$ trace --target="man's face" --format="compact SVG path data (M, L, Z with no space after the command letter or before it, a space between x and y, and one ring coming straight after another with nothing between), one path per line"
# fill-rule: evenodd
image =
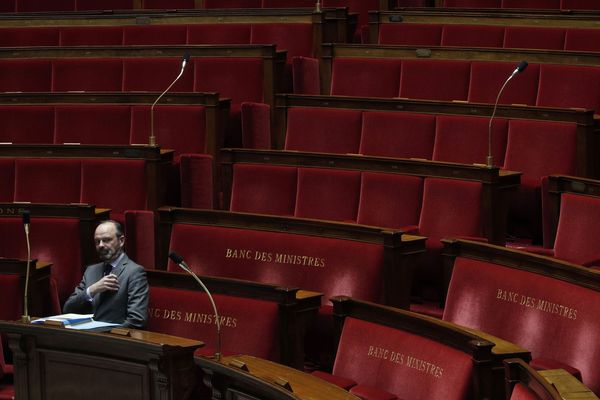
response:
M103 223L97 227L94 237L96 250L101 260L106 262L110 262L118 257L124 244L124 236L117 237L114 224L110 223Z

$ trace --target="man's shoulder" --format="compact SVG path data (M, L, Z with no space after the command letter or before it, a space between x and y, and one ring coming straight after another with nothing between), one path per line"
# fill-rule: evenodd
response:
M125 253L121 264L125 264L127 269L144 271L145 273L145 268L128 257Z

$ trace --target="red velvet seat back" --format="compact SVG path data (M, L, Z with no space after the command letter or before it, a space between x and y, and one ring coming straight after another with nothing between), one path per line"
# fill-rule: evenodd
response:
M466 61L444 60L415 60L409 59L402 62L402 71L401 75L399 96L409 98L435 100L449 101L456 100L467 100L467 96L469 88L470 62ZM390 81L390 86L394 83Z
M59 42L60 46L70 46L117 45L119 46L123 44L123 28L120 26L97 26L84 27L80 26L70 27L66 26L60 28L60 35Z
M186 25L180 24L175 25L131 25L123 27L123 45L181 45L186 44L187 38L187 29Z
M346 316L332 374L355 380L360 385L367 385L394 394L400 399L448 399L461 400L470 397L473 363L469 355L436 341L404 331L364 321Z
M236 24L224 23L222 24L189 24L187 30L187 44L246 44L250 43L251 33L251 24Z
M546 9L556 9L560 8L560 0L502 0L501 8L523 8Z
M489 122L489 117L449 116L439 115L437 119L433 160L471 164L475 163L486 164L486 158L488 154ZM506 148L508 124L506 119L493 119L492 130L492 153L495 165L503 165Z
M472 25L448 24L443 27L441 42L441 46L448 46L471 47L488 47L495 48L502 47L504 38L504 27L492 25Z
M75 0L62 0L50 1L28 0L16 0L16 12L45 12L68 11L75 11Z
M0 142L23 143L53 143L54 119L54 107L42 105L20 106L0 106Z
M569 108L574 107L590 109L596 111L600 110L600 68L596 67L579 66L571 65L557 65L545 64L540 66L540 73L538 94L536 105L540 106Z
M108 10L129 9L133 9L133 0L76 0L76 8L78 11L91 10Z
M304 23L263 23L259 24L253 24L251 30L251 43L256 44L277 44L277 51L287 50L288 63L292 57L301 56L310 57L314 56L313 41L313 28L312 24Z
M257 58L242 58L231 57L227 58L196 58L194 61L194 91L207 91L218 92L221 97L228 97L232 99L232 103L239 104L244 101L259 102L263 102L264 95L263 90L264 77L262 60Z
M246 354L279 362L279 326L278 322L279 310L277 303L262 300L231 296L219 294L213 294L214 300L217 305L221 324L221 352L237 354ZM216 318L207 296L204 292L162 287L151 286L150 293L148 331L159 332L203 341L206 347L214 352L216 348Z
M15 274L0 274L0 320L13 321L20 319L21 315L23 315L23 291L21 288L21 278ZM4 363L4 355L0 352L0 362ZM1 337L0 339L0 350L1 346ZM0 378L2 371L0 368Z
M304 218L322 219L346 222L353 222L357 219L359 196L360 196L361 174L357 171L352 171L329 169L307 168L298 168L298 173L296 201L294 216Z
M14 28L10 27L0 29L0 47L16 47L39 46L56 46L59 42L59 29L55 27L18 27Z
M360 197L357 220L359 224L378 226L397 229L418 225L422 200L423 178L405 175L363 172L362 176Z
M591 28L587 29L572 28L566 30L565 43L564 49L574 51L596 52L600 51L600 30ZM596 3L598 7L600 4Z
M565 29L563 28L529 27L507 26L505 33L504 48L511 48L545 49L551 50L563 50L565 43Z
M38 59L7 59L0 62L0 91L7 92L47 92L51 91L52 85L52 66L50 60Z
M387 112L363 112L362 131L359 154L403 158L418 158L431 159L432 157L435 134L435 116L422 114Z
M52 60L52 92L80 91L97 91L102 92L122 90L122 71L123 67L120 59L83 58L75 59L64 58Z
M10 202L14 201L15 177L15 164L13 159L0 159L0 187L4 188L0 192L0 202Z
M80 160L72 159L15 159L15 184L14 201L20 201L44 203L76 203L80 202L81 173L81 164Z
M297 184L297 168L293 167L237 164L233 168L233 178L230 211L245 212L286 216L293 216L295 207Z
M406 23L408 24L379 24L379 33L378 44L401 45L412 45L435 46L439 46L441 42L442 30L442 25L430 24Z
M178 224L173 224L169 250L185 255L187 262L196 273L214 276L221 276L296 287L324 293L323 300L341 294L372 301L381 301L383 284L382 279L383 245L370 244L356 241L246 229ZM174 271L178 268L170 261L167 269Z
M567 261L581 265L591 264L600 265L600 249L597 244L597 238L600 237L600 199L594 197L590 197L568 193L561 194L561 204L560 215L554 248L554 256Z
M502 86L506 80L515 69L515 63L499 62L473 62L471 66L471 71L468 100L472 102L495 103L499 92ZM534 105L536 101L538 86L539 70L540 66L535 64L530 64L526 70L513 77L503 91L499 100L499 104L521 104Z
M80 232L79 220L75 218L55 218L31 217L30 233L31 253L32 257L41 261L53 263L51 276L56 282L60 301L64 302L80 281L82 276ZM0 218L0 235L3 239L0 245L0 257L27 259L27 253L26 242L21 218Z
M600 351L600 343L597 339L597 333L600 328L598 318L600 299L599 292L560 280L487 262L457 257L455 261L444 312L443 319L469 327L481 330L519 345L531 351L534 358L547 358L567 364L580 370L585 384L597 394L600 390L600 372L597 367L597 356Z
M536 395L533 391L526 386L518 382L514 387L509 400L540 400L540 397Z
M126 210L147 209L146 167L144 160L91 159L82 160L81 173L81 201L87 203L94 204L98 207L110 208L112 213L121 214Z
M363 96L364 97L398 97L401 66L401 60L382 59L338 58L334 60L332 71L331 86L331 95Z
M501 0L444 0L444 7L459 7L476 8L474 7L481 8L499 8L501 4Z
M61 144L66 143L99 144L128 145L130 142L129 135L130 137L131 116L130 107L118 105L85 105L57 105L55 108L55 132L54 143Z
M123 91L149 91L162 92L167 89L180 72L182 63L182 59L178 58L162 58L158 59L138 58L125 58L123 61ZM191 65L187 65L186 69L181 77L170 90L174 92L187 92L192 91L194 73Z
M145 9L195 9L195 0L142 0L142 8Z
M285 149L290 150L331 153L358 153L360 144L362 116L362 111L325 108L313 108L293 107L288 110Z
M177 164L182 153L206 153L206 115L204 106L188 106L184 105L174 106L157 105L154 110L154 131L157 143L163 148L174 150L174 160ZM150 131L150 106L132 106L131 113L131 134L130 143L148 143Z
M592 10L600 10L600 3L594 0L561 0L561 7L564 9L571 9Z

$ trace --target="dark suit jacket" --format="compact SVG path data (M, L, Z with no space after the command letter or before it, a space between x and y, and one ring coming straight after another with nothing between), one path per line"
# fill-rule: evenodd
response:
M86 289L103 277L104 267L103 263L94 264L87 267L82 280L73 293L66 301L63 308L63 313L93 313L95 320L121 324L123 327L144 328L148 318L147 314L149 295L149 289L144 268L130 260L125 253L119 264L113 269L112 273L117 276L119 284L119 290L115 292L107 291L96 294L92 301L87 300Z

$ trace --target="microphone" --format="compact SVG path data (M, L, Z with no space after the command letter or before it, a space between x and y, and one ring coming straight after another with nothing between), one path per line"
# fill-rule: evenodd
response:
M31 258L31 253L29 233L30 231L29 227L30 225L30 211L25 209L22 213L22 219L26 238L27 252L27 265L25 282L24 291L24 313L21 318L21 322L28 323L32 320L31 319L28 312L28 290L30 270Z
M206 293L211 303L216 320L217 332L217 342L216 351L214 356L216 361L220 361L221 357L221 329L220 318L213 298L209 290L193 271L189 267L184 260L180 255L173 251L169 254L169 258L185 271L192 275L193 277L200 285Z
M154 109L159 100L163 97L180 78L182 76L186 66L190 58L190 54L187 52L185 52L182 60L181 69L179 73L172 83L168 86L166 90L162 92L158 98L154 102L151 107L150 113L150 117L151 133L149 139L149 146L156 146L156 137L154 133Z
M489 121L488 132L488 151L487 162L486 164L488 168L493 168L492 145L492 122L495 115L498 103L501 95L504 89L510 80L516 75L526 69L528 65L528 61L521 61L516 67L511 74L506 80L502 86L497 96L494 106L492 114Z

